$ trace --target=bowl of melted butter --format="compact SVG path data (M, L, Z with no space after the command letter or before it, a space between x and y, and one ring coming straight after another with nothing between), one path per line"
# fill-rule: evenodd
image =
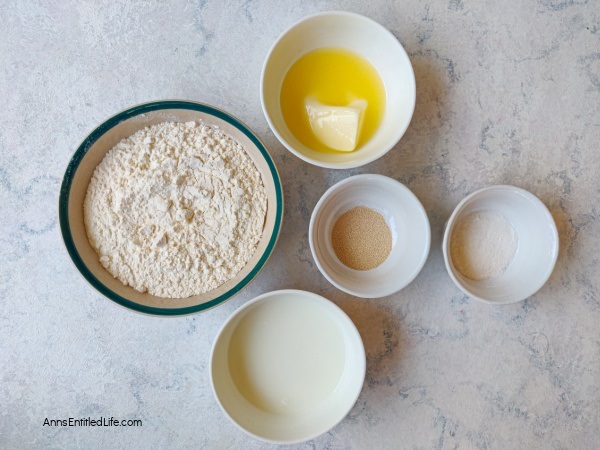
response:
M261 78L261 103L268 124L281 143L294 154L305 161L322 167L344 169L362 166L382 156L396 145L408 127L414 111L416 92L414 73L408 56L400 43L386 28L369 18L350 12L325 12L308 17L293 25L276 40L265 60Z

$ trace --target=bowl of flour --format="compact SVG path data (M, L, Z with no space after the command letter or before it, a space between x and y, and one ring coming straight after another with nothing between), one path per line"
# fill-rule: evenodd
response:
M101 293L118 304L138 312L156 315L182 315L200 312L219 305L239 292L257 275L273 251L281 228L283 201L281 182L273 161L265 147L251 130L235 117L208 105L194 102L173 100L147 103L130 108L106 120L85 139L76 151L67 168L60 191L59 218L63 239L74 264L87 281Z
M471 297L489 304L505 304L521 301L536 293L547 281L553 270L558 256L559 242L557 229L551 214L543 203L532 193L514 186L498 185L488 187L474 192L461 201L447 222L443 242L443 250L446 267L451 278L462 291Z

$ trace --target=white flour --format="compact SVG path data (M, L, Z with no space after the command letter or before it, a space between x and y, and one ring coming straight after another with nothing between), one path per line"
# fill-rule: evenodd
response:
M110 150L96 169L90 182L84 204L84 217L88 237L103 266L116 278L138 290L162 297L182 298L203 293L216 288L235 276L251 258L262 235L267 205L266 191L257 168L242 147L231 138L214 128L195 122L181 123L167 122L143 129L123 140Z
M517 234L507 219L501 214L489 211L481 211L469 214L457 222L452 232L450 247L452 261L457 270L464 276L473 280L482 280L497 277L503 274L512 260L517 248Z

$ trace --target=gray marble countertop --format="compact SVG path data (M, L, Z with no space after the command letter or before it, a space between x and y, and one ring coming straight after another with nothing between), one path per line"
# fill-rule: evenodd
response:
M241 1L77 1L7 0L0 7L0 448L72 447L99 448L272 448L242 433L221 413L210 388L207 366L210 347L221 324L237 307L260 293L283 288L299 288L319 293L337 303L355 322L367 347L367 378L361 395L347 418L328 433L297 448L494 448L599 449L600 443L600 2L594 0L426 1L321 1L317 2ZM214 104L245 120L267 145L279 168L285 189L286 219L276 251L259 277L236 298L202 315L164 320L131 313L104 299L80 277L64 251L57 224L57 195L64 168L81 139L105 118L136 103L164 98L183 98ZM381 22L401 41L412 59L417 82L417 103L412 123L400 143L381 159L357 170L335 171L316 168L288 153L271 133L261 111L258 86L263 59L277 35L294 22L316 11L338 9L355 11ZM311 210L327 187L351 174L382 173L406 184L422 201L432 224L432 249L424 269L413 283L394 296L373 300L356 299L334 288L319 274L308 248L307 231ZM491 307L465 297L447 276L440 248L442 227L455 205L470 192L491 184L513 184L534 192L551 210L560 232L561 248L557 266L548 283L535 296L515 305ZM97 416L144 420L140 428L43 427L44 419Z

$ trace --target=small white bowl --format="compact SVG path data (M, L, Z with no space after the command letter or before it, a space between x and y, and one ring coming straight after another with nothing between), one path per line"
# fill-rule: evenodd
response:
M497 185L481 189L469 195L460 202L450 217L446 225L443 241L443 254L447 270L454 283L467 295L483 302L491 304L506 304L521 301L536 293L545 283L551 275L558 256L559 246L559 239L556 225L551 214L546 207L536 196L521 188L505 185ZM450 252L451 239L453 228L458 221L469 214L482 211L489 211L501 214L507 219L517 234L518 242L516 252L504 273L498 277L475 281L463 276L453 265Z
M409 57L394 35L381 25L369 18L353 13L341 12L326 12L307 17L289 28L275 41L266 58L261 75L260 94L263 111L270 128L284 146L294 154L305 161L320 167L342 169L358 167L373 161L385 154L400 140L409 125L414 111L416 95L415 77ZM302 144L289 130L283 118L280 106L280 93L283 80L288 70L297 59L308 52L322 47L342 47L357 53L371 62L381 77L386 91L386 107L381 124L372 138L358 149L352 152L337 152L327 153L313 150Z
M348 316L332 302L316 294L297 290L282 290L264 294L246 303L233 313L221 328L213 345L210 364L210 379L216 399L225 414L244 431L254 437L271 443L289 444L307 441L327 432L343 419L355 403L361 391L365 376L366 366L365 350L358 330Z
M427 214L418 199L406 186L395 180L382 175L364 174L350 177L336 184L326 191L315 207L311 217L309 229L309 242L313 257L321 273L336 287L350 294L365 298L375 298L390 295L404 288L418 275L426 261L430 247L431 234ZM364 271L351 269L342 263L336 255L331 242L331 235L333 227L340 216L356 206L365 206L382 214L392 234L392 250L387 259L379 266L373 269Z

